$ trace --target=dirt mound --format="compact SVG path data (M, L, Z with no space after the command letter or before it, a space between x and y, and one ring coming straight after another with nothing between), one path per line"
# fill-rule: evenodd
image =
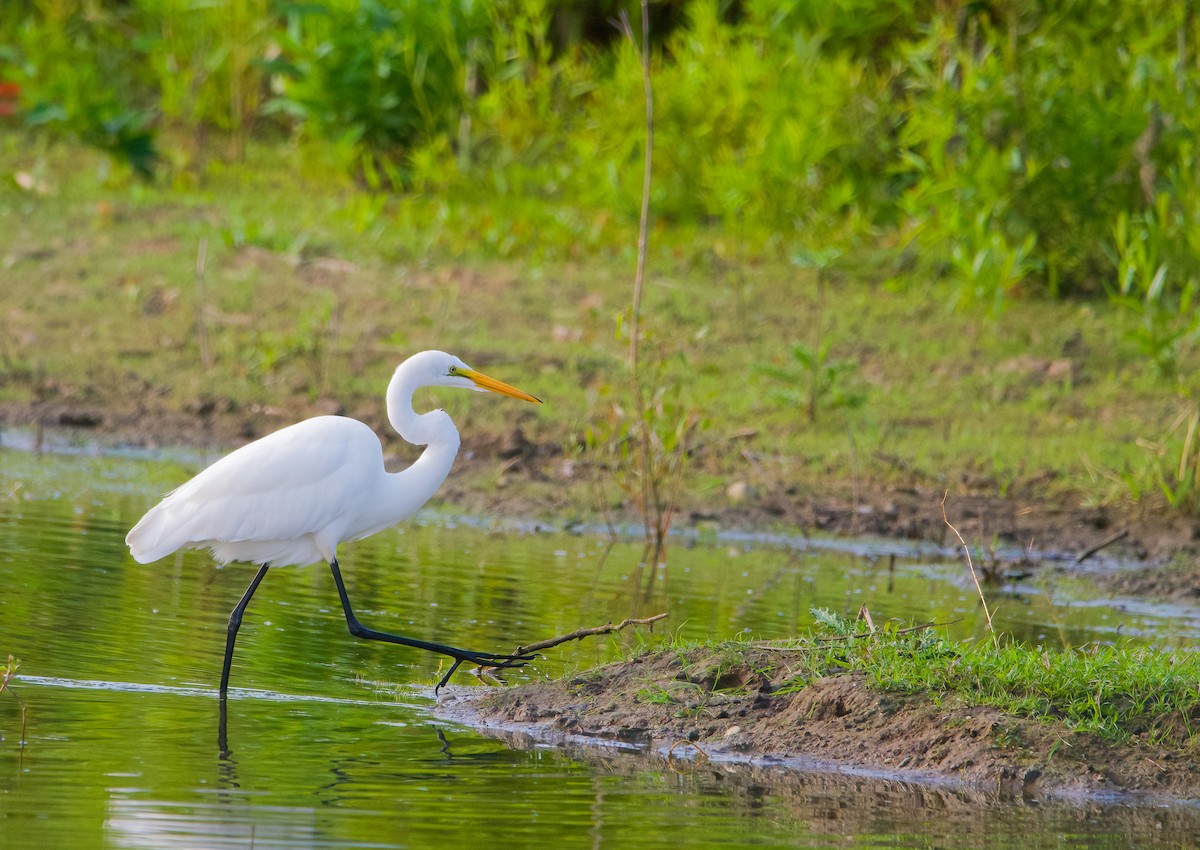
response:
M927 696L877 692L860 675L846 674L817 679L800 688L770 681L760 671L776 668L779 659L765 650L749 650L740 664L732 666L701 650L657 652L557 681L533 683L510 689L473 689L458 693L441 708L451 715L473 713L472 722L485 729L521 727L535 735L582 737L639 744L649 748L691 750L716 757L746 761L812 759L881 771L899 778L933 776L979 787L1000 788L1030 796L1058 793L1151 792L1186 798L1200 797L1200 768L1194 752L1149 744L1136 738L1117 745L1055 723L1007 716L992 708L966 706L950 700L939 703Z

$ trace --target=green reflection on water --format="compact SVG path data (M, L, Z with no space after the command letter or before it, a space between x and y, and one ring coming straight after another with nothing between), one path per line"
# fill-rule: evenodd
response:
M253 574L247 565L215 570L203 553L188 553L145 567L132 562L122 542L126 530L160 493L185 477L190 470L127 460L0 453L0 657L11 652L23 661L17 691L29 709L26 747L19 744L20 714L16 701L0 694L0 847L430 847L439 846L551 847L926 846L932 834L968 847L1049 846L1068 833L1070 846L1119 846L1146 825L1129 814L1086 818L1070 807L1038 814L1036 838L1024 834L1033 815L1026 807L898 784L705 767L677 775L649 756L507 745L433 718L429 694L439 660L419 652L349 638L327 569L320 567L273 570L247 612L233 669L226 756L218 748L218 703L214 696L229 611ZM738 544L675 546L667 571L642 569L637 544L503 527L479 527L432 516L343 549L343 565L352 598L364 623L386 630L490 651L630 615L670 611L669 630L685 637L784 636L808 629L813 604L853 613L865 601L876 619L960 621L950 629L957 636L979 635L983 624L958 566L912 555L898 558ZM1124 617L1155 638L1172 630L1163 616L1150 611L1137 619L1110 607L1063 603L1047 591L1001 597L998 606L1012 632L1051 643L1112 637L1114 619ZM552 674L608 660L637 635L572 644L509 680ZM1192 828L1185 810L1172 810L1159 835ZM1192 640L1176 623L1176 641Z

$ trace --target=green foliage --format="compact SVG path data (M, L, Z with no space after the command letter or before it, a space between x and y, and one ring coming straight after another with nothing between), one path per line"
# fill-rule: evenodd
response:
M124 8L93 7L78 0L34 0L30 14L0 17L0 54L11 57L9 62L0 61L0 77L7 77L20 84L25 125L59 135L75 136L109 152L144 176L149 176L157 157L147 97L138 72L136 54L131 53L121 31L131 14Z
M856 627L854 621L849 620L826 608L812 608L810 612L817 624L830 633L840 636L845 636L855 633Z
M855 379L859 364L853 360L832 358L832 351L835 341L827 332L826 323L830 268L841 252L833 248L820 249L797 249L792 256L793 265L815 269L817 300L815 309L808 311L807 320L813 339L811 345L797 340L790 347L791 363L770 362L757 364L755 370L774 380L775 384L769 392L770 397L790 409L803 407L810 423L816 421L819 408L849 408L861 406L867 398Z
M1133 144L1146 125L1146 92L1128 81L1130 57L1119 48L1130 32L1121 7L1113 3L1094 14L1045 14L1015 5L1005 20L992 20L984 9L963 12L963 18L937 20L925 37L900 46L903 64L898 81L910 98L901 136L899 175L909 186L902 200L914 235L921 235L923 249L969 237L956 264L974 286L982 250L1014 254L1017 281L1039 267L1049 289L1093 290L1106 265L1101 249L1115 211L1138 203Z
M991 705L1009 714L1063 722L1075 729L1118 741L1144 732L1153 740L1173 739L1187 744L1194 739L1200 719L1200 693L1195 686L1200 677L1200 656L1159 652L1150 649L1093 646L1060 652L1013 643L995 648L989 641L973 644L949 641L930 629L902 632L893 626L869 632L853 622L828 611L812 611L821 628L812 643L803 643L810 651L796 654L799 679L845 671L863 671L876 687L885 690L957 696L969 705Z
M773 352L737 344L748 326L789 310L781 260L817 268L861 262L859 304L904 288L961 310L954 322L905 315L900 321L980 338L971 315L989 312L998 339L954 349L964 367L885 401L879 392L853 416L853 437L941 482L951 464L1004 456L1018 439L1052 467L1073 477L1099 428L1127 435L1100 477L1125 475L1136 495L1190 505L1174 451L1146 458L1128 435L1159 438L1172 415L1161 401L1186 388L1200 331L1195 302L1200 271L1198 20L1186 4L1092 2L929 5L900 0L736 4L689 0L675 26L653 42L657 143L652 197L654 252L709 311L728 310L705 344L723 353L690 355L700 369L635 405L602 397L629 420L597 438L618 456L646 416L664 415L652 445L684 446L696 400L747 374L756 392L735 406L779 433L789 408L850 410L862 401L857 370L894 385L938 357L920 331L898 339L878 330L854 351L859 368L838 357L840 337L786 331L793 346ZM37 136L84 138L126 166L87 163L101 184L164 161L187 166L208 187L235 183L283 207L320 187L325 207L295 227L261 202L225 217L225 243L309 256L312 220L354 232L343 253L371 252L385 263L428 263L432 254L521 262L566 261L609 271L631 250L638 206L643 112L638 54L626 41L567 34L556 0L328 0L317 5L267 0L14 0L0 17L0 78L21 84L19 120ZM1126 324L1127 337L1088 332L1074 353L1022 301L1038 294L1111 297L1119 317L1086 303L1058 323ZM1047 360L1069 359L1084 395L1025 369L995 377L1020 346ZM297 358L290 342L247 340L230 350L267 352L233 358L257 375ZM812 469L846 470L845 435L810 427ZM31 202L43 166L20 161L2 183L16 207ZM1128 383L1131 353L1147 366L1123 409L1099 377ZM1002 488L1028 474L1026 462L1008 460L983 473ZM8 388L39 359L10 340ZM254 168L222 163L240 156L239 133L260 144ZM909 436L936 418L952 447ZM71 227L116 227L119 215L74 219ZM1000 328L1000 315L1038 325L1027 333ZM164 272L156 267L130 286L151 289ZM1097 404L1120 422L1091 422ZM776 383L765 398L758 368ZM981 439L980 421L1004 426ZM279 143L282 129L300 144Z
M1033 292L1146 294L1157 274L1168 316L1149 308L1135 344L1165 370L1190 330L1170 315L1191 299L1200 180L1192 163L1199 126L1198 24L1188 5L1159 0L1139 5L1075 0L1052 10L1031 2L930 6L903 0L741 4L737 17L716 0L690 0L680 25L663 34L653 57L657 137L653 208L660 219L715 229L758 252L788 252L797 242L819 249L846 238L872 238L933 274L959 282L959 303L999 311L1010 299ZM86 0L29 0L0 26L0 74L22 83L25 121L78 134L146 172L156 156L155 130L177 128L198 152L209 128L237 141L273 116L311 145L334 151L323 159L380 189L407 188L461 198L485 193L524 202L560 199L583 211L633 219L640 199L641 71L637 51L623 39L584 41L576 10L552 0L325 0L316 4L262 0L143 0L115 5ZM1134 242L1159 227L1175 257L1139 257ZM519 251L516 237L495 240L499 250Z
M823 57L818 37L774 26L767 11L755 11L736 28L721 22L716 3L699 2L689 5L688 25L673 33L654 62L656 159L652 206L657 216L674 221L703 221L731 226L743 221L768 223L793 232L815 216L843 214L862 202L850 176L883 168L880 153L875 147L877 82L865 77L862 63L845 57ZM637 50L625 42L605 57L583 49L553 61L547 58L544 33L527 18L509 33L508 44L530 41L493 79L478 104L474 169L463 178L488 176L499 192L539 192L635 216L640 198L639 140L642 136L641 67Z
M1036 269L1035 251L1037 240L1036 234L1027 234L1019 245L1014 246L1002 231L993 227L991 211L977 214L973 221L956 229L957 236L951 249L950 259L953 271L962 282L959 294L959 303L978 303L996 315Z
M793 363L789 365L761 364L757 367L760 372L778 382L778 386L770 391L770 396L789 408L803 407L810 422L816 420L819 408L857 407L865 402L865 393L852 385L859 365L851 360L832 358L831 353L833 340L826 338L815 350L801 342L792 343L790 353Z
M312 126L310 132L320 137L353 139L366 161L393 160L420 144L454 132L465 100L465 64L475 61L478 45L490 31L490 6L480 2L429 3L422 0L329 0L323 3L290 3L283 8L288 24L284 42L282 94L268 105L270 111L287 113Z
M1148 486L1157 488L1170 507L1193 516L1200 515L1200 401L1189 395L1174 422L1160 441L1143 440L1139 442L1150 455L1144 475L1128 481L1129 488L1135 495ZM1151 478L1153 483L1144 482L1145 477Z
M138 0L139 36L137 47L150 71L157 94L157 109L165 125L195 136L210 128L230 133L241 147L245 134L254 128L268 87L268 65L264 60L276 35L276 21L270 0L224 0L215 3L204 0Z
M1195 228L1187 225L1188 218L1171 208L1171 199L1166 194L1158 196L1154 207L1140 215L1132 216L1123 211L1118 215L1113 234L1117 263L1117 286L1111 296L1113 302L1137 321L1129 336L1149 363L1164 377L1175 378L1180 360L1191 348L1200 334L1200 318L1193 306L1200 283L1200 254L1190 250L1198 239Z

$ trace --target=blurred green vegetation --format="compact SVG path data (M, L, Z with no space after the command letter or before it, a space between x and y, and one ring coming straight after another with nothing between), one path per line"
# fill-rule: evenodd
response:
M1200 191L1196 170L1198 23L1190 4L1156 0L1143 4L1082 0L1049 6L1017 0L960 4L850 0L799 2L678 0L653 4L658 145L653 208L659 219L714 228L756 252L793 253L814 247L891 246L896 259L962 280L960 297L1000 307L1006 297L1034 288L1055 294L1107 292L1170 305L1195 285ZM585 209L633 216L639 197L637 55L607 22L625 3L582 4L571 0L326 0L304 4L287 0L11 0L0 26L0 75L21 85L21 119L48 132L72 133L110 150L141 173L156 169L168 180L204 170L208 156L241 157L248 136L288 138L319 149L318 159L379 189L566 200ZM1180 322L1169 305L1158 323Z
M902 0L799 2L680 0L651 4L656 108L649 344L661 349L663 387L682 386L680 405L692 411L720 403L726 421L703 441L716 447L751 421L775 451L816 474L891 476L897 465L925 480L1054 481L1075 492L1151 494L1179 506L1197 506L1193 420L1200 269L1200 184L1195 149L1200 123L1200 25L1190 4L1106 2L933 4ZM31 251L89 233L91 272L117 280L137 318L91 342L129 357L155 339L159 350L132 370L149 388L169 385L182 405L217 382L211 374L187 381L196 315L210 315L217 366L249 384L226 391L245 406L287 387L310 398L377 396L376 363L453 335L468 352L545 352L546 328L487 313L475 296L489 288L561 335L542 362L566 415L559 437L595 426L615 404L620 346L608 345L636 235L644 119L638 54L609 21L631 3L560 0L322 0L9 0L0 21L0 80L21 86L7 129L0 203ZM78 329L60 352L8 336L0 396L23 398L92 334ZM354 286L315 287L302 280L323 257L364 263ZM209 305L192 291L196 239L212 233ZM46 285L37 274L70 274L49 261L33 275L23 247L5 262L26 272L6 297ZM447 280L427 271L432 263L494 264ZM95 309L59 294L59 310ZM729 467L702 467L715 488ZM73 282L84 301L104 286ZM99 161L79 155L80 142L102 151ZM800 434L795 407L814 420ZM247 259L252 248L286 260Z

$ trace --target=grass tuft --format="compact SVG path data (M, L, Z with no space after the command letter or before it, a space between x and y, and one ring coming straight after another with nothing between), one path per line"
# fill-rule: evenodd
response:
M1066 651L1010 643L1000 644L949 641L931 628L901 630L890 624L874 631L827 611L813 611L820 627L813 635L781 643L737 640L703 644L703 648L723 659L726 670L751 655L756 672L772 682L771 693L781 695L799 692L815 679L846 673L860 673L877 690L925 696L939 701L954 697L966 705L993 707L1009 715L1062 723L1076 732L1091 733L1114 743L1143 735L1148 743L1172 743L1194 747L1200 719L1200 654L1175 655L1147 648L1091 645ZM776 660L773 665L763 665L758 650L767 649ZM672 651L698 648L675 644ZM714 662L706 652L705 668Z

